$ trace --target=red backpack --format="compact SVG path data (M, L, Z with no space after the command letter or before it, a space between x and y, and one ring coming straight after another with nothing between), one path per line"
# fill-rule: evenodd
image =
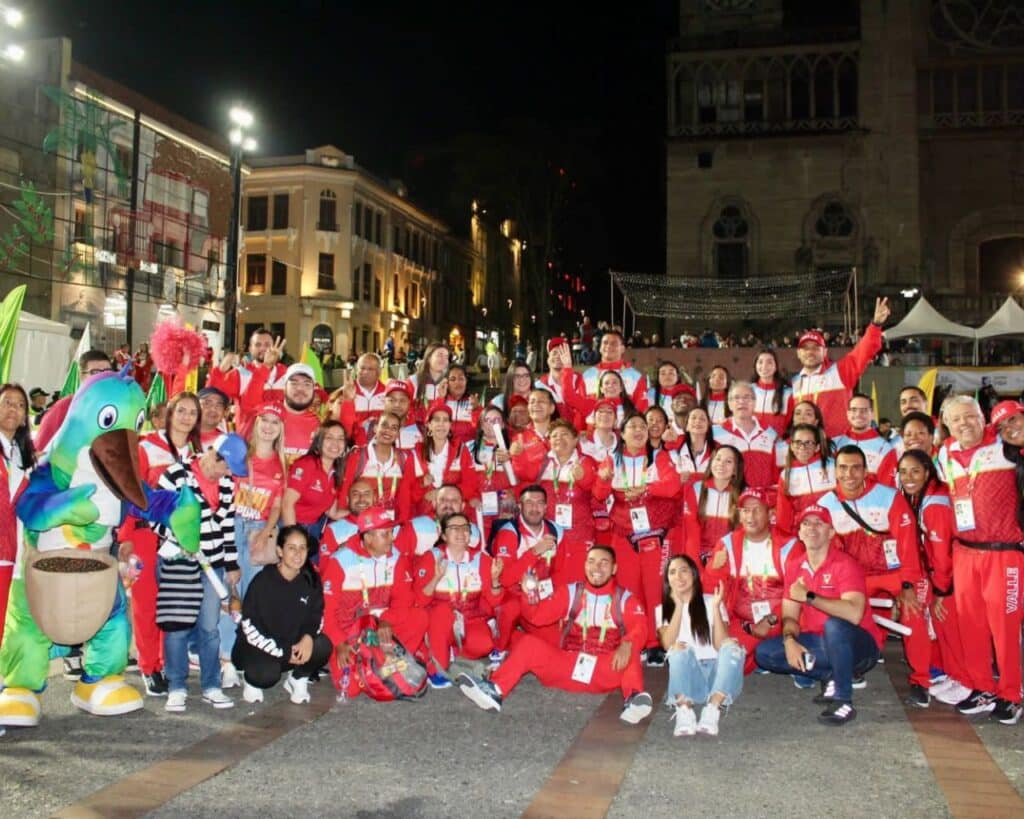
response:
M380 701L405 700L417 699L423 696L427 687L427 669L395 639L388 645L381 645L377 631L378 619L366 614L360 621L359 637L356 644L353 661L355 677L360 688L372 699Z

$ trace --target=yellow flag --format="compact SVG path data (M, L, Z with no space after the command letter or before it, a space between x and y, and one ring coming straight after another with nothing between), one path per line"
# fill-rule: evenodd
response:
M929 414L932 410L934 394L937 383L938 368L932 368L923 374L918 384L918 387L925 395Z
M878 410L878 401L876 385L874 381L872 381L871 388L871 398L874 416L876 420L880 417Z

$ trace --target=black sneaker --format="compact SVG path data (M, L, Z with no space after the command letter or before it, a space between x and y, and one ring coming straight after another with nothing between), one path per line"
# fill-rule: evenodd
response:
M496 686L488 680L483 678L464 673L459 675L456 681L461 691L482 710L493 710L497 712L501 712L502 698Z
M862 675L858 676L854 676L851 684L852 688L859 690L867 688L867 683L866 678Z
M832 703L835 699L835 690L836 688L834 680L821 681L821 693L812 698L815 704L826 705Z
M836 726L845 724L855 719L857 712L851 703L838 700L834 700L818 717L818 721L826 725Z
M905 704L920 708L928 708L930 704L930 696L928 690L919 685L911 684L909 695L903 699Z
M962 714L971 715L992 712L996 706L996 699L993 693L976 690L972 690L970 695L955 705L957 711Z
M63 658L63 678L70 681L79 681L83 675L82 658L81 654L73 654Z
M125 672L139 672L140 668L139 669L138 659L135 657L129 657L127 663L125 667Z
M995 720L1006 725L1013 725L1019 722L1022 716L1022 707L1021 703L1014 703L1001 698L996 698L994 702L994 707L990 715L991 719Z
M667 660L665 650L659 647L647 649L644 653L644 664L648 667L665 667Z
M625 701L620 716L621 720L630 724L637 724L645 718L651 713L653 706L653 702L651 696L646 692L639 692L631 696Z
M161 671L156 671L152 674L148 675L143 675L144 684L147 695L156 697L163 696L167 696L169 688L166 678Z

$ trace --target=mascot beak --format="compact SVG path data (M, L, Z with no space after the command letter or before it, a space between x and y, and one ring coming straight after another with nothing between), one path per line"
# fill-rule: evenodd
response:
M139 475L138 450L138 438L136 433L130 430L120 429L104 433L96 438L90 448L91 462L97 473L111 491L120 499L131 502L141 509L146 509L148 505Z

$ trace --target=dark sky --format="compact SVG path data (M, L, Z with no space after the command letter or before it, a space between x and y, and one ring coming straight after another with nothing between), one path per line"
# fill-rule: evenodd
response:
M360 164L381 177L409 177L412 158L467 131L501 136L503 121L510 116L535 120L559 139L585 139L599 163L579 185L598 206L607 235L607 268L662 271L665 42L676 30L676 4L670 0L645 0L615 7L615 13L595 10L598 5L569 2L526 3L454 2L251 2L190 0L172 3L78 1L25 2L27 34L43 36L62 34L72 37L76 59L210 129L226 132L226 111L234 100L244 100L256 114L260 154L292 153L329 142L355 155ZM412 199L430 204L436 193L412 186Z

